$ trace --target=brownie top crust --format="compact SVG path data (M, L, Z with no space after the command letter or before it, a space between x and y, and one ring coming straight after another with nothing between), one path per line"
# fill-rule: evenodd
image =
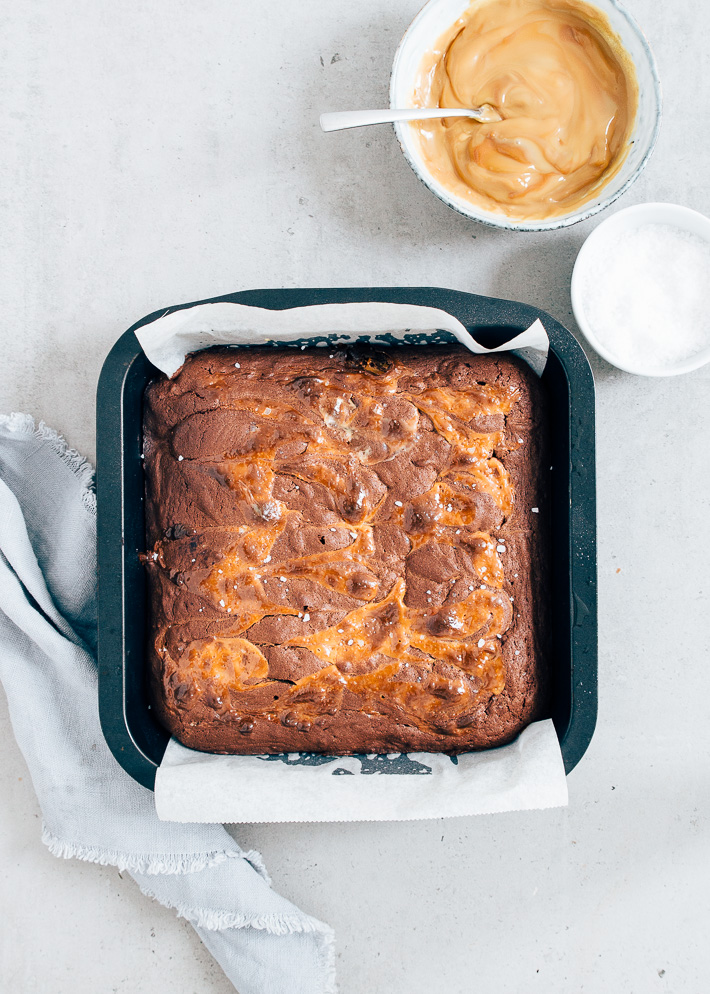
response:
M240 753L318 751L340 754L422 750L457 752L511 740L544 706L546 566L543 402L539 382L525 364L508 355L476 356L460 346L348 348L211 349L191 356L173 378L156 380L146 390L144 424L147 535L152 634L149 647L154 700L163 722L185 744L210 751Z

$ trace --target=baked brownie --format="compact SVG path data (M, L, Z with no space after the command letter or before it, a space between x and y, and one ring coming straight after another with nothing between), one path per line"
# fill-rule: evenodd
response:
M254 754L307 751L341 754L416 751L459 752L504 744L544 713L547 640L546 434L543 398L538 379L524 363L508 355L477 356L460 346L219 349L191 355L173 378L153 381L146 390L144 422L148 571L151 600L150 663L154 704L163 723L185 745L205 751Z

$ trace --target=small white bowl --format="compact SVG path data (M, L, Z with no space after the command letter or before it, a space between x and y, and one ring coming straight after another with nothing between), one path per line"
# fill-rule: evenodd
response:
M637 375L652 376L670 376L690 372L710 361L710 346L685 359L671 365L661 366L656 364L652 366L632 365L618 358L606 347L599 342L585 315L582 297L584 279L593 256L601 249L605 248L611 258L620 236L631 232L646 224L667 224L695 234L710 244L710 218L684 206L666 203L646 203L623 209L604 221L588 236L578 254L573 271L571 283L571 296L573 311L579 327L590 344L606 361L620 369Z
M411 124L395 123L394 128L405 158L415 173L434 194L455 211L480 222L503 229L525 231L542 231L562 228L586 219L607 207L627 190L640 174L655 146L661 119L661 88L654 58L647 40L634 20L616 0L587 0L605 14L635 66L639 89L639 104L629 152L620 170L600 192L599 196L571 213L545 220L516 220L499 213L482 209L447 189L430 172L422 156ZM391 108L412 107L416 81L423 59L439 39L476 0L429 0L409 26L396 52L391 75L390 94Z

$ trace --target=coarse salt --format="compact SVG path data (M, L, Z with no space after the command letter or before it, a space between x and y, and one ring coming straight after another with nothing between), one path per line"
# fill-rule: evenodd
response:
M580 299L585 316L600 345L621 362L635 369L662 370L684 361L710 345L710 321L707 310L706 294L710 279L710 243L698 235L671 224L645 223L634 230L619 235L611 246L605 239L590 243L590 254L580 282Z

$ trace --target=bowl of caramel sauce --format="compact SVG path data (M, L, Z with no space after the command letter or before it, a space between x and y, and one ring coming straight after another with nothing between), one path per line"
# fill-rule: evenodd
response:
M613 0L429 0L408 28L395 55L390 86L391 107L490 107L489 119L484 124L462 117L394 125L403 153L415 173L435 195L455 211L489 225L512 230L548 230L572 225L607 207L635 181L651 155L661 122L661 90L654 57L644 36L630 15Z

